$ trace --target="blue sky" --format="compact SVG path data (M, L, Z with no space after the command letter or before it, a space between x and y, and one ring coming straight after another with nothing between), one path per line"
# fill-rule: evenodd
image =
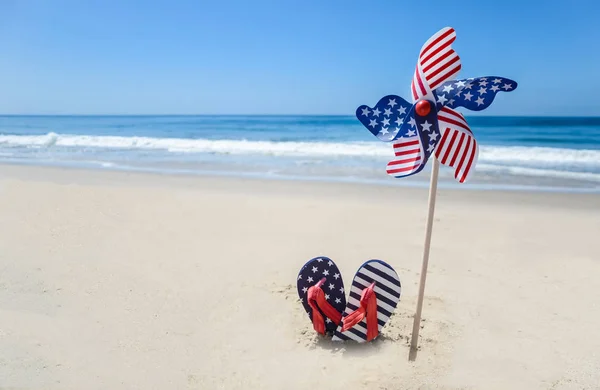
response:
M599 2L589 1L393 1L253 0L223 1L1 0L0 5L0 113L9 114L352 114L360 104L374 105L385 94L399 94L409 100L409 86L419 49L428 37L444 26L453 26L458 33L454 47L463 61L461 77L500 75L520 82L517 91L498 95L484 115L600 115L598 99L600 59Z

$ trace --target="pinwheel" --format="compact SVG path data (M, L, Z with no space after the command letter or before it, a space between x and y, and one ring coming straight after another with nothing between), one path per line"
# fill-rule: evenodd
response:
M503 91L508 92L516 89L518 83L507 78L492 76L454 80L461 68L460 58L451 46L457 37L454 28L446 27L437 32L421 48L411 85L413 103L409 102L397 95L387 95L380 99L374 107L363 105L357 108L356 115L360 122L382 142L392 142L395 158L387 164L387 174L399 178L416 174L424 168L432 154L435 156L432 170L428 211L423 259L416 312L414 318L411 345L411 353L416 353L417 347L431 239L439 163L453 169L455 179L462 184L469 179L477 161L479 149L478 144L464 116L455 109L461 107L474 111L480 111L490 106L498 92Z
M461 183L467 181L476 163L478 155L478 144L464 116L454 109L461 107L475 111L480 111L490 106L499 91L513 91L518 86L515 81L503 77L491 76L453 80L461 68L460 58L451 46L457 37L454 28L446 27L437 32L422 46L411 85L413 104L396 95L389 95L381 98L373 108L363 104L356 111L356 115L360 122L374 135L383 142L392 142L395 158L387 164L387 173L398 178L416 174L422 170L433 153L442 165L454 168L454 178Z

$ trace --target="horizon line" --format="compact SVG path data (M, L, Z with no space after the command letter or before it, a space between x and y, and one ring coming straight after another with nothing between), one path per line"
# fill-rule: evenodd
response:
M89 113L81 114L12 114L0 113L0 117L22 117L26 116L33 117L105 117L134 117L153 116L157 117L180 116L199 117L222 116L255 117L265 116L276 117L288 117L292 116L301 117L330 117L334 116L339 117L353 117L356 115L348 114L295 114L291 113L283 114L200 114L170 114L166 113L150 114L122 114L99 113L93 114ZM551 115L511 115L509 114L495 115L475 114L477 115L464 115L475 117L508 117L537 118L541 117L548 118L600 118L600 115L559 115L555 114Z

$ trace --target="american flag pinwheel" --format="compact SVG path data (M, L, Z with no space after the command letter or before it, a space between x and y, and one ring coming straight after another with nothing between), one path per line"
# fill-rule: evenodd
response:
M462 184L469 178L478 159L478 144L464 117L456 108L461 107L475 111L480 111L490 106L498 91L508 92L516 89L518 83L507 78L492 76L454 80L461 68L460 58L451 46L457 36L453 28L446 27L437 32L421 48L411 86L413 104L396 95L388 95L381 98L374 108L362 104L356 111L356 115L360 122L374 135L383 142L392 142L395 158L387 164L387 174L398 178L416 174L422 170L433 152L440 163L454 170L454 178Z

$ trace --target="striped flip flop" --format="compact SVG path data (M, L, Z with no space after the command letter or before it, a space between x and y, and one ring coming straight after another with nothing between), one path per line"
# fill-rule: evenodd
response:
M398 275L390 265L380 260L369 260L360 267L354 277L349 293L348 301L340 324L336 329L332 340L337 341L353 340L361 343L370 341L376 338L389 320L399 301L401 293L401 285Z
M327 257L315 257L304 264L299 273L297 279L297 286L299 297L304 308L313 324L313 328L320 334L324 335L327 334L332 335L340 323L341 317L346 304L343 282L340 271L334 262Z

